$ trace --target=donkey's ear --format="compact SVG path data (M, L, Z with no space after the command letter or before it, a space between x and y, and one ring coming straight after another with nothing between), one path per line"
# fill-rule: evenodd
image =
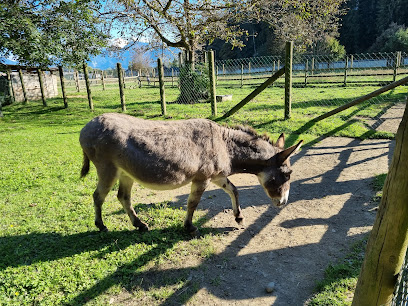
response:
M296 154L299 150L302 144L303 144L303 140L302 140L297 144L295 145L290 147L283 151L277 154L278 163L281 164L291 156Z
M282 133L277 140L276 144L275 145L275 146L280 148L283 149L284 149L285 142L285 138L284 133Z

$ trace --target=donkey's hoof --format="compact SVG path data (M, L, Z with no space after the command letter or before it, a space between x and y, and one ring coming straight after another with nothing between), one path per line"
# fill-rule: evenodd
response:
M147 225L145 224L143 224L139 226L138 230L141 232L147 232L149 229Z
M244 218L241 216L239 216L235 218L235 220L240 226L244 226L245 225Z
M192 223L188 223L184 225L185 228L188 233L193 237L197 237L199 234L198 228L191 224Z
M201 234L199 230L197 228L195 231L189 232L189 233L192 239L193 238L197 238L201 237Z

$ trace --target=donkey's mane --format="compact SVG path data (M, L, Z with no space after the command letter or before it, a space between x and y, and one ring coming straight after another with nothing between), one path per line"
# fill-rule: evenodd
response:
M253 137L258 139L262 139L268 142L273 145L274 144L273 141L266 133L260 134L253 128L251 126L237 125L238 126L233 126L232 129L237 130L244 132Z

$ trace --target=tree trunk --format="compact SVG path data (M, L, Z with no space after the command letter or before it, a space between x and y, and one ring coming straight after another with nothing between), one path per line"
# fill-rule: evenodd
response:
M352 305L359 306L389 305L406 252L408 241L408 107L406 107L403 118L398 130L396 137L396 145L392 161L383 190L383 195L374 225L368 241L365 258L356 288Z

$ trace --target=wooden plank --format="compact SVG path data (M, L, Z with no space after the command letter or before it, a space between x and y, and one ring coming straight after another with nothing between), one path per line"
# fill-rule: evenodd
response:
M262 84L253 91L246 97L229 111L220 118L224 119L232 115L249 102L274 82L285 73L285 67L284 67L280 69L275 73L275 74L268 79Z
M333 110L318 117L313 119L312 122L316 122L322 120L340 112L349 108L356 105L368 100L369 99L377 96L389 90L404 84L408 83L408 77L399 80L395 82L389 84L383 87L364 96L358 98L344 105Z

